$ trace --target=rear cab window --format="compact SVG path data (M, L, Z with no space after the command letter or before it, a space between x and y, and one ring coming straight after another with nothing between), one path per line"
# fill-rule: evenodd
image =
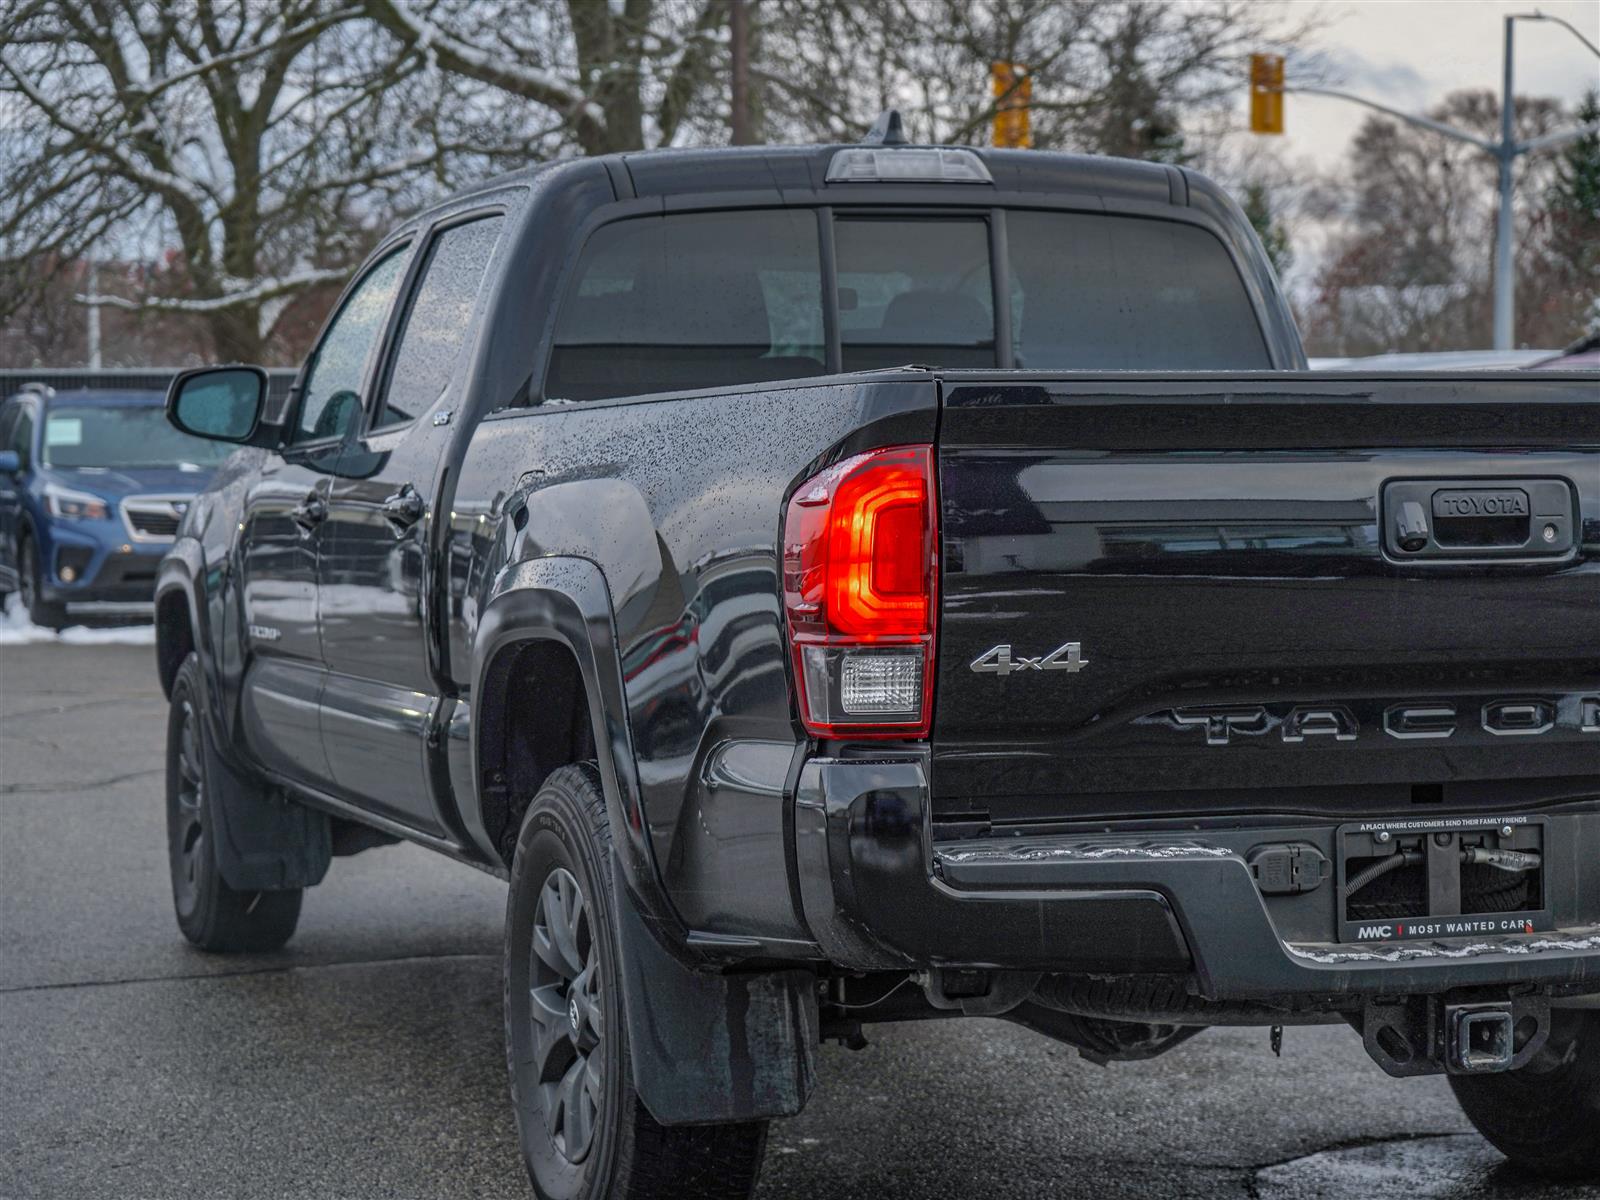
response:
M817 219L813 211L796 208L636 218L601 227L590 240L559 317L545 389L548 397L583 400L697 388L711 388L818 375L826 370L823 329L823 303Z
M1197 226L1145 217L1020 210L1006 214L1014 365L1029 370L1225 370L1266 369L1271 365L1259 323L1230 256L1216 236Z
M555 400L590 400L734 386L851 371L914 365L945 369L1114 370L1255 370L1272 365L1260 322L1235 264L1221 240L1201 226L1153 217L1013 208L975 210L970 214L830 209L832 261L825 264L818 209L796 208L672 214L624 219L601 227L588 240L558 316L543 395ZM1004 271L996 273L992 247L1004 243ZM997 331L1010 328L1009 345L999 345Z
M992 282L987 221L981 218L881 218L848 216L839 218L835 227L839 320L844 371L891 367L914 363L977 368L996 366Z

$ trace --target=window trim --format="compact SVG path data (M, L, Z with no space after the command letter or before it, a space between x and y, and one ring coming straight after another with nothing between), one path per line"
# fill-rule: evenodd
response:
M412 245L420 248L409 263L397 295L403 302L393 305L379 344L381 355L363 397L363 415L357 435L358 440L388 435L414 427L425 413L421 413L407 421L380 426L376 424L381 400L386 394L401 347L402 333L425 279L426 268L440 237L453 228L483 220L506 217L510 208L502 201L450 213L433 221L418 231ZM484 270L484 279L488 279L503 250L504 226ZM481 285L474 303L472 329L479 333L487 322L477 319L484 302L484 289Z
M302 364L291 391L292 401L286 408L283 451L288 452L315 451L341 444L351 435L349 429L337 435L301 439L297 437L306 398L306 385L329 335L361 286L382 265L397 253L411 253L411 258L402 271L396 292L398 296L415 265L416 234L410 230L377 248L346 286L321 330L313 348ZM383 328L364 360L358 398L365 409L376 365L375 353L384 343L387 327L393 321L394 305L392 301Z

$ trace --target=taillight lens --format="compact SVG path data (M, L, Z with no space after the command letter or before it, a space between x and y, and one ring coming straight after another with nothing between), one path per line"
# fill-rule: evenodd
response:
M937 528L932 446L920 445L875 450L843 461L801 484L789 502L784 529L784 592L802 722L817 737L919 738L928 735L932 708L933 652L937 607Z

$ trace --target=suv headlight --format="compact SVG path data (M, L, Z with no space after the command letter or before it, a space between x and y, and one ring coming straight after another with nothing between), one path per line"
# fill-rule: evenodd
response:
M44 490L47 508L53 517L73 519L106 519L109 515L109 504L103 499L94 495L60 487L53 484L47 484Z

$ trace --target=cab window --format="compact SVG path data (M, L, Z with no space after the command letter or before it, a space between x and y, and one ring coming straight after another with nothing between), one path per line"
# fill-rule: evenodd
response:
M1030 369L1160 370L1265 369L1271 365L1255 312L1227 250L1214 234L1188 224L1138 217L1019 210L1007 213L1013 340L1016 367Z
M306 377L293 440L300 442L336 437L348 432L361 410L361 393L369 358L382 332L410 250L402 246L378 261L354 287L316 350Z
M979 368L996 366L992 280L987 222L983 219L863 218L838 219L835 227L839 320L843 369L850 371L916 364L956 368Z
M401 331L398 347L373 425L377 428L407 423L433 406L453 378L468 337L481 285L503 221L498 215L452 226L435 236Z
M604 226L590 239L559 318L544 392L550 398L588 400L658 392L731 386L823 374L826 360L817 216L807 210L754 210L638 218Z

